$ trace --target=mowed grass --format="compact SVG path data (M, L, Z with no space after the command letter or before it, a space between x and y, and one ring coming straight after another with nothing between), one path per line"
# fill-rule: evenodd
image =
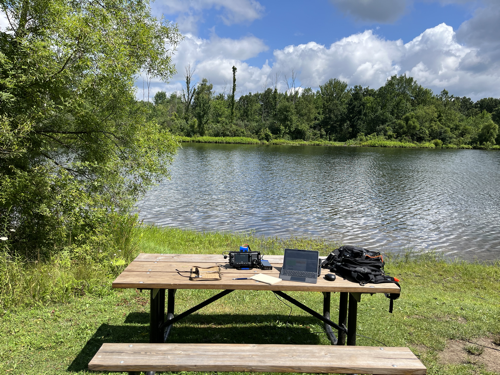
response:
M427 367L429 374L493 374L478 362L471 361L457 364L443 363L438 359L448 341L457 339L471 342L480 337L500 338L500 300L499 296L500 276L500 263L488 264L447 261L433 255L415 255L406 252L403 256L387 255L386 273L401 279L402 295L395 303L393 315L388 312L389 300L382 295L363 295L358 310L358 345L381 346L406 346L411 348ZM80 297L74 297L63 303L45 303L30 307L0 311L0 374L51 374L88 373L87 364L104 342L148 342L149 328L149 291L112 290L109 285L108 293L90 294ZM169 338L169 342L260 343L283 343L329 345L321 323L295 306L286 305L271 292L235 291L176 324ZM258 238L250 234L201 233L172 229L137 227L137 251L155 253L220 253L226 250L237 250L239 245L249 243L253 249L268 254L281 254L285 247L317 249L325 256L338 245L307 239ZM176 312L179 313L219 292L207 290L178 290L176 297ZM292 296L317 311L322 312L322 293L295 292ZM332 294L332 316L336 318L339 294ZM492 343L493 348L500 349Z

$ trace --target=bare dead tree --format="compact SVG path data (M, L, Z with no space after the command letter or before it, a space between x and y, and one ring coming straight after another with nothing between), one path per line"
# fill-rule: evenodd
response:
M295 104L297 96L298 88L296 87L297 73L294 69L292 69L290 78L285 74L283 75L284 79L283 79L287 87L287 91L291 94L293 103Z
M281 73L276 72L274 77L272 78L272 82L275 90L278 90L279 80L280 82Z
M234 121L234 110L235 102L236 82L236 76L237 68L234 66L232 67L233 77L232 93L231 98L231 110L230 114L231 118L231 122L233 125Z
M150 92L151 78L149 72L149 70L146 77L147 90L148 90L147 100L149 103L150 97Z
M192 69L190 64L188 64L188 65L185 69L186 89L182 91L182 96L185 106L185 117L187 122L189 119L190 109L191 105L195 92L195 87L191 85L191 83L192 77L196 69Z
M291 81L293 93L293 101L294 105L297 99L298 91L298 87L296 87L297 73L293 68L292 70L291 77Z

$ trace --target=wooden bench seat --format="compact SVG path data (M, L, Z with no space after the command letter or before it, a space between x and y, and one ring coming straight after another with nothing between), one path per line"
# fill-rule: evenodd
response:
M179 371L232 372L291 372L363 374L426 374L426 368L407 347L373 347L351 346L239 344L178 344L174 343L154 344L103 344L89 364L89 369L99 371Z

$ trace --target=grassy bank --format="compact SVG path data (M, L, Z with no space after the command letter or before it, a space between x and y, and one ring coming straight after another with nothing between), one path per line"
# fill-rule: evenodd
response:
M414 142L404 142L384 139L383 137L366 137L362 139L355 139L344 142L337 142L321 140L313 141L295 140L275 139L268 141L245 137L193 137L177 136L177 141L185 143L206 143L229 144L273 145L314 146L345 147L345 146L372 147L403 148L423 148L432 149L436 148L457 149L489 149L500 150L500 145L488 146L476 146L447 144L439 146L431 142L420 143Z
M399 256L389 255L386 272L401 279L402 295L395 303L393 315L388 313L389 302L383 295L363 296L359 308L358 345L408 346L417 354L428 368L428 374L493 374L499 372L500 334L500 302L498 296L500 284L500 263L488 264L447 261L432 255L413 256L408 253ZM5 307L0 312L0 329L3 334L0 343L0 374L43 374L86 373L88 363L103 342L148 342L148 313L149 293L132 290L111 290L110 282L125 265L117 265L89 271L86 277L97 281L81 288L79 293L63 298L35 299L21 307ZM317 320L295 307L291 310L270 292L241 291L227 296L180 322L171 332L170 342L268 343L329 344ZM325 256L337 245L309 239L256 238L251 235L233 235L221 233L206 233L149 227L136 229L134 246L135 252L176 253L219 253L225 250L234 250L244 243L250 243L253 249L268 254L280 254L285 247L317 249ZM216 291L180 291L177 295L177 311L181 312L206 298ZM292 296L321 312L322 297L320 293L297 293ZM62 265L46 264L45 272L51 273ZM55 287L53 291L45 290L45 295L64 293ZM332 307L338 305L338 295L333 294ZM27 276L34 270L33 266L24 270Z

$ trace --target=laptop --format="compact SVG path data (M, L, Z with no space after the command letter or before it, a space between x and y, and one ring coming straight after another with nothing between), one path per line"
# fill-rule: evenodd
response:
M285 250L283 266L279 274L280 279L288 281L295 281L316 284L318 275L320 271L319 264L319 252L310 250L286 249Z

